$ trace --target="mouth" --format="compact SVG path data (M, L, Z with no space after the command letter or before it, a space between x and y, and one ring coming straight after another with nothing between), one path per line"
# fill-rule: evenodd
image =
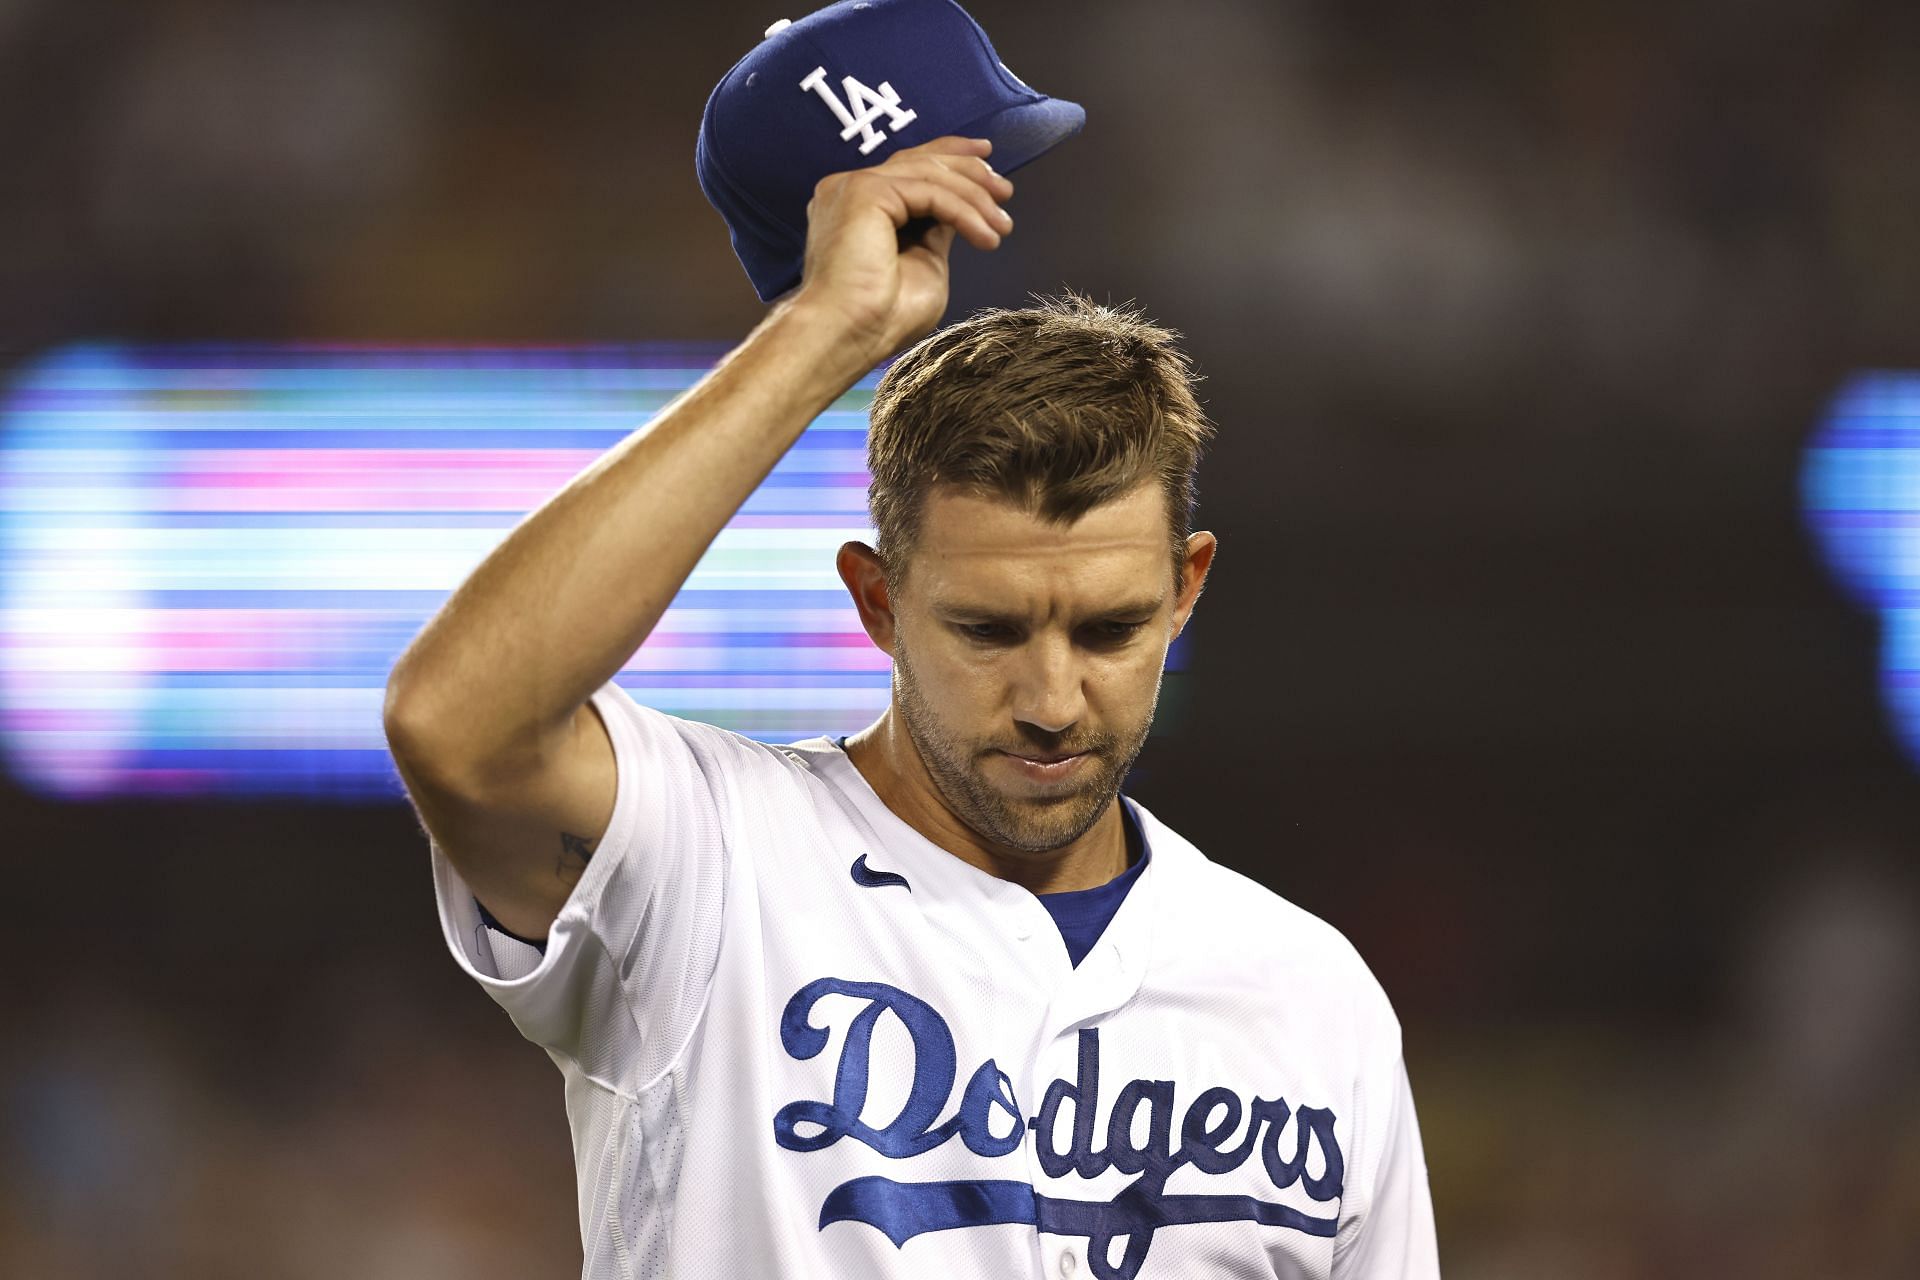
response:
M1031 781L1049 782L1071 777L1091 756L1091 752L1067 753L1043 753L1029 754L998 751L997 755L1007 760L1017 774Z

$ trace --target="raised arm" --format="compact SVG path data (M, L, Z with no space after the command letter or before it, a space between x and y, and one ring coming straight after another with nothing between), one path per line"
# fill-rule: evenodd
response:
M811 201L804 280L703 380L602 456L529 516L477 567L403 653L388 680L383 718L390 749L426 829L481 900L508 929L543 937L607 826L615 796L614 760L607 732L588 701L643 643L709 544L810 422L878 362L934 326L947 305L947 257L956 232L983 251L996 248L1012 222L999 206L1013 186L988 167L986 141L948 137L898 152L875 167L829 176ZM902 246L899 231L916 218L935 222L919 241Z

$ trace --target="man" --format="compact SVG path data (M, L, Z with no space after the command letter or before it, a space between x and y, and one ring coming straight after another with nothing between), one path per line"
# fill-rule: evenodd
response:
M1194 465L1208 430L1169 332L1079 299L981 316L926 339L893 364L875 397L870 443L877 545L846 544L837 564L871 638L895 660L891 705L859 735L774 748L639 707L611 679L651 630L710 541L816 414L943 314L953 239L992 251L1013 227L987 141L947 135L821 182L808 208L803 280L713 372L525 520L473 574L409 648L390 679L385 723L395 758L431 839L440 909L454 955L565 1073L588 1277L1424 1277L1438 1274L1425 1168L1393 1010L1352 947L1327 925L1209 860L1119 789L1149 729L1167 647L1188 621L1216 552L1212 534L1187 531ZM934 223L917 242L899 233L916 218Z

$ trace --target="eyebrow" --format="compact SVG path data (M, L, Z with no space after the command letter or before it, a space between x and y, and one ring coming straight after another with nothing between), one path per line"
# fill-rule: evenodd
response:
M999 608L958 601L936 601L931 604L935 613L951 619L999 622L1023 622L1022 617ZM1081 620L1149 617L1157 612L1166 600L1164 595L1122 603L1094 611Z

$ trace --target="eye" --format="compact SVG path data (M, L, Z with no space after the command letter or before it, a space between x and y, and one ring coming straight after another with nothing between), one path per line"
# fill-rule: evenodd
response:
M1147 624L1143 621L1126 622L1122 621L1107 621L1096 625L1091 631L1094 638L1105 643L1121 643L1130 639Z
M955 624L960 633L970 639L982 642L994 642L1008 638L1010 631L1005 625L997 623L960 623Z

